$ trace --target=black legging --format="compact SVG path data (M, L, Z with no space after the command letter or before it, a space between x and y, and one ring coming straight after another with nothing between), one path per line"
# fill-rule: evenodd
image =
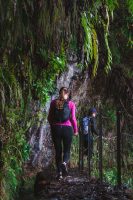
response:
M52 129L52 137L56 153L56 161L57 171L60 172L61 172L61 166L62 162L64 162L68 163L70 158L70 151L72 140L73 132L73 128L70 126L65 126L57 125L53 125L51 131ZM62 152L63 154L63 160L62 157ZM62 149L62 145L63 143L63 147Z

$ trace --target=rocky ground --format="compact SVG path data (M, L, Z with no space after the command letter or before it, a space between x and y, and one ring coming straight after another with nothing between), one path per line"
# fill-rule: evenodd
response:
M34 199L43 200L133 200L133 192L130 190L125 189L121 189L121 190L116 187L111 187L109 184L105 183L100 184L99 180L93 178L89 180L86 173L79 173L79 171L74 169L71 169L70 174L69 176L60 181L56 181L55 178L55 173L51 174L51 171L46 170L42 172L39 172L36 178L33 182L34 183L30 183L30 187L28 188L27 189L24 185L20 193L20 197L17 199L22 200L36 200Z

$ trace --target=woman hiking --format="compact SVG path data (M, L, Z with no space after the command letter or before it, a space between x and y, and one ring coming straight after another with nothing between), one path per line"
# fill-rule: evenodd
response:
M68 174L67 164L68 164L70 157L70 151L72 140L72 136L75 135L75 136L78 135L77 120L76 121L75 110L75 104L69 98L70 93L67 87L62 87L59 92L59 97L51 102L48 116L48 120L50 124L51 128L52 135L52 139L54 144L55 150L55 156L57 171L57 178L58 180L62 179L62 176L67 176Z

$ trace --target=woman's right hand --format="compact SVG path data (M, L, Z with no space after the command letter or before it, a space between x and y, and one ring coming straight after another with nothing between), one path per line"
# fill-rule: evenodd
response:
M74 136L77 136L78 134L78 132L74 133Z

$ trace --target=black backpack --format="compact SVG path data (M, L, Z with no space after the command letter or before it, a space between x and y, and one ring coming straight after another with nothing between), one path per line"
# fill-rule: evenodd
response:
M70 120L70 116L71 112L68 104L68 101L65 101L63 105L62 109L58 109L56 106L56 105L55 103L54 114L54 121L57 122L64 122L68 120L69 118Z

